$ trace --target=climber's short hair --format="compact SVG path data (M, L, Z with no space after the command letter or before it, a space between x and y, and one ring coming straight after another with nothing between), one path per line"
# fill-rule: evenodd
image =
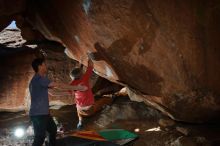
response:
M83 68L81 67L77 68L75 68L70 72L70 76L75 79L80 78L82 74Z

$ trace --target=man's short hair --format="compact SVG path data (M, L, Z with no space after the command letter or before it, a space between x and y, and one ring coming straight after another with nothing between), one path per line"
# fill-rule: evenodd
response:
M45 59L43 58L37 58L32 61L32 66L33 70L37 73L39 68L38 69L39 65L42 65L45 61Z

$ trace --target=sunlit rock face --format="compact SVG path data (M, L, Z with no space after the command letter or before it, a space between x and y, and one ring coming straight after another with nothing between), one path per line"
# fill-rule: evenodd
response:
M175 0L171 1L151 0L106 0L102 1L98 0L67 0L63 1L55 0L51 1L47 0L29 0L26 5L25 20L35 29L41 32L47 39L57 41L61 43L69 49L66 52L68 56L79 61L81 56L86 55L87 52L97 52L99 60L95 62L95 69L98 74L112 81L125 85L132 89L132 95L142 99L147 103L152 105L174 119L183 121L194 122L202 122L216 119L219 115L220 109L220 102L218 96L220 93L220 49L219 51L220 43L218 35L220 34L220 1L216 0L210 1L189 0L181 1Z

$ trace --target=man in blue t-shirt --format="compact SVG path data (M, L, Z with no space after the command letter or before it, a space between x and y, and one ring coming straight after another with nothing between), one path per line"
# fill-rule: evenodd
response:
M31 105L29 115L33 125L34 131L34 139L33 146L42 146L46 135L46 130L49 134L49 146L55 146L56 144L56 138L57 128L55 123L49 112L48 88L57 88L69 90L76 90L83 91L87 90L87 87L79 85L77 86L71 86L68 84L64 84L60 83L52 82L47 78L47 69L44 58L38 58L32 61L32 68L34 69L35 73L29 85L29 87L31 98Z

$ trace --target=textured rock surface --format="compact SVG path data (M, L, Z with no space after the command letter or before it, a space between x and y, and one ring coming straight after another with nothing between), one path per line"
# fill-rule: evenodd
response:
M73 1L69 0L64 1L54 0L40 0L36 1L30 0L27 3L27 9L25 18L34 28L38 30L48 39L58 41L68 48L67 54L74 59L79 60L81 55L85 55L89 51L98 53L101 59L95 63L96 71L102 76L108 79L125 85L139 93L144 100L173 118L173 119L192 122L200 122L213 120L219 117L220 107L220 102L217 96L220 95L220 49L219 51L220 43L218 36L220 32L220 1L216 0L210 1L188 0L184 1L174 0L167 1L155 0L114 0L110 1L106 0L102 1L96 0L77 0Z
M2 47L4 46L14 48L23 46L26 41L26 40L23 39L21 35L21 32L17 29L8 29L10 30L5 29L4 30L0 32L0 43ZM1 54L2 55L4 55L2 51ZM13 50L12 48L11 50Z

